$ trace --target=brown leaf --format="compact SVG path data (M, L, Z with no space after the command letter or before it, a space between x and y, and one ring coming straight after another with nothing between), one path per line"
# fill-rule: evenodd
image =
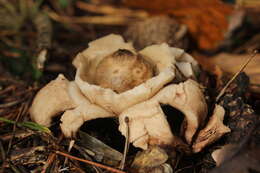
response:
M126 0L125 4L130 7L144 9L148 11L152 14L167 14L175 17L179 22L187 25L192 36L194 40L198 43L198 47L202 49L214 49L218 45L220 41L224 39L224 32L227 30L228 24L227 16L230 15L233 9L230 5L225 4L218 0L203 0L199 1L189 0L132 0Z

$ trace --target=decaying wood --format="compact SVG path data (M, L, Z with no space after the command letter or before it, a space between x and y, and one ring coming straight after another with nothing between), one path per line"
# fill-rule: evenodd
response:
M94 154L92 157L96 158L96 160L102 160L105 164L108 160L111 163L115 163L116 166L123 158L123 154L113 149L97 139L81 131L79 133L79 141L81 146L83 146L93 152Z

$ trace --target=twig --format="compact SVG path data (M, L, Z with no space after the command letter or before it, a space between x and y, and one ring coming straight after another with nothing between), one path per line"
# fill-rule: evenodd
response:
M14 106L22 102L23 100L24 102L24 99L21 99L13 101L7 103L1 104L0 103L0 108L5 108Z
M243 65L240 69L228 82L225 86L220 92L216 98L216 102L218 102L221 97L225 92L226 90L229 86L236 78L245 68L251 60L255 57L258 52L259 51L255 50L250 57Z
M16 165L11 162L8 163L10 168L11 168L14 173L23 173L18 169L20 168L16 167Z
M173 169L174 172L177 168L181 159L181 156L180 156L176 158L178 159L177 160Z
M16 138L22 139L30 136L36 133L34 133L34 132L30 130L25 130L27 131L23 130L19 130L21 131L17 131L15 135L15 139ZM9 133L2 135L1 138L2 141L7 141L11 139L12 135L11 133Z
M4 160L6 162L3 162L1 168L0 167L0 172L4 172L5 166L7 163L6 159L6 155L5 150L1 141L0 139L0 146L1 160Z
M58 151L54 152L59 155L61 155L67 157L71 159L77 160L91 165L102 168L115 173L127 173L125 172L120 170L107 166L91 161L79 158L65 153Z
M179 169L174 172L174 173L178 173L184 170L185 169L187 169L193 167L193 165L190 165Z
M47 168L51 165L56 157L56 154L55 153L51 153L48 157L48 159L46 163L43 167L41 173L46 173ZM57 144L58 143L59 144L62 140L64 136L63 135L63 134L59 136Z
M12 146L13 140L15 136L17 123L21 116L22 115L23 115L25 107L25 104L22 104L22 106L20 108L15 121L13 125L12 137L11 138L8 144L7 152L6 153L6 157L2 165L2 167L0 171L4 172L4 165L8 163L9 156L10 150Z
M123 157L121 161L119 169L120 168L122 170L124 170L125 163L126 159L126 157L129 147L129 118L127 117L126 116L124 120L126 124L126 137L124 149Z
M54 158L55 160L56 154L55 153L51 153L53 154L49 155L48 159L45 165L44 165L42 170L41 173L46 173L47 168L49 167L52 162L53 164Z
M5 150L4 149L3 144L0 140L0 154L2 159L0 160L5 160L6 156Z
M96 5L80 1L78 1L77 3L76 1L76 6L81 9L90 12L94 13L98 13L106 15L115 15L122 16L133 17L146 18L148 17L148 13L144 11L140 10L133 10L126 8L119 8L108 5Z
M105 25L113 25L118 26L125 25L129 24L129 22L137 21L141 19L137 18L131 18L123 16L108 15L104 16L89 16L75 17L61 16L54 12L47 12L50 18L51 18L56 21L64 23L84 24L88 24Z
M73 168L74 166L75 172L80 173L85 173L87 172L83 170L80 165L78 161L74 160L71 160L72 164ZM94 168L96 168L95 166ZM68 168L69 168L69 167L68 166Z
M13 128L12 137L9 142L7 152L6 151L8 157L10 151L13 140L15 136L16 129L17 123L19 120L24 111L25 107L25 104L21 104L23 105L21 106L17 116L14 125L13 123Z
M252 83L249 85L253 86L260 87L260 84Z
M75 143L75 140L71 139L73 140L70 140L68 149L68 153L70 153L71 150ZM67 165L68 159L66 156L63 166L65 167L66 163Z
M1 96L5 94L14 90L15 90L15 87L12 85L7 87L3 90L1 92L0 90L0 94ZM3 80L4 81L6 81L5 77Z

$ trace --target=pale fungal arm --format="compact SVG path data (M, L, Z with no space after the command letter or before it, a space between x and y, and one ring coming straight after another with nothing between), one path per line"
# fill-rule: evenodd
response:
M75 135L78 130L84 123L84 122L95 119L100 118L112 117L115 116L114 114L110 113L99 107L95 105L91 104L83 104L72 110L68 110L62 115L61 120L62 123L60 125L63 133L66 137L70 137L75 136Z
M149 144L154 145L152 144L161 145L169 145L174 141L174 137L170 129L170 127L160 106L158 103L153 101L154 100L149 100L134 106L125 111L119 116L119 120L120 124L119 129L123 135L126 135L126 129L127 129L125 121L124 122L125 117L129 117L129 128L130 132L129 141L133 143L134 146L144 149L147 149Z
M200 131L192 147L194 152L199 152L206 146L213 143L214 142L224 135L224 134L229 132L232 130L223 124L223 123L225 111L223 107L219 105L215 105L215 108L213 114L205 128Z
M161 90L155 97L156 100L163 104L167 104L177 109L183 113L187 122L187 125L185 131L185 137L186 141L190 144L194 135L200 126L204 124L204 121L207 115L207 105L204 96L200 87L198 83L190 79L182 83L175 85L170 85Z
M116 116L115 114L111 113L96 105L92 104L84 97L79 89L75 83L76 82L71 82L69 85L68 90L71 97L74 102L78 105L75 109L69 110L68 110L62 115L61 120L62 123L60 124L63 134L67 137L75 136L75 135L78 130L83 124L84 122L95 119L99 118L103 118Z
M79 89L75 83L76 82L69 82L63 75L59 75L56 79L52 81L39 91L36 96L30 109L30 113L31 119L40 124L48 127L51 125L51 121L53 117L65 111L61 118L62 123L61 124L61 128L63 132L66 137L70 137L74 135L82 124L86 121L93 119L100 118L116 116L114 114L109 112L98 106L90 103L84 96Z
M52 118L60 113L64 112L66 110L75 108L77 105L76 103L72 101L68 92L69 81L62 75L59 75L56 79L52 81L39 91L35 97L33 101L32 105L30 109L30 115L32 120L42 125L49 127L51 124Z
M186 81L177 85L169 85L163 89L151 99L144 102L136 105L128 109L122 113L119 117L120 125L119 129L124 136L126 132L126 126L124 121L124 117L129 117L130 137L130 142L133 142L134 146L146 149L149 144L155 144L159 145L161 144L168 145L172 144L178 140L171 132L170 127L164 114L159 103L168 104L184 113L187 124L185 135L187 142L190 143L194 134L198 129L200 125L204 123L204 120L207 114L207 106L205 102L204 97L201 90L196 82L191 80Z

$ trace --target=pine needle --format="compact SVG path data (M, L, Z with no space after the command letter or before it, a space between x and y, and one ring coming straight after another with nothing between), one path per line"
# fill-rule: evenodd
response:
M59 155L61 155L69 158L74 160L78 160L78 161L86 163L100 168L105 169L108 171L116 173L127 173L125 172L120 170L104 165L103 165L99 163L98 163L88 160L83 159L67 154L60 151L56 151L55 153Z
M259 51L255 50L254 51L247 61L242 65L240 69L228 82L225 86L220 92L216 98L216 102L218 102L221 97L222 97L226 90L229 86L237 77L245 68L249 63L256 55L258 52Z

